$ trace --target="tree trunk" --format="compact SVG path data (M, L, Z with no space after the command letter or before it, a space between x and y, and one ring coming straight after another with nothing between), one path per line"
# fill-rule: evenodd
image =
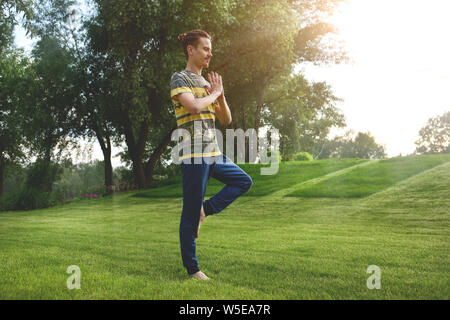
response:
M155 168L157 162L161 157L161 156L167 148L167 147L171 141L171 137L172 133L177 127L174 127L169 131L155 150L154 150L145 166L145 177L146 175L145 184L147 185L151 184L153 181L154 168Z
M142 163L142 157L138 157L140 158L133 159L133 173L135 178L135 182L138 189L141 189L145 187L145 183L146 179L145 174L144 167Z
M112 150L109 133L108 135L108 130L106 130L106 134L103 135L102 132L95 121L93 123L93 128L96 134L97 139L101 147L104 158L104 183L107 188L109 188L113 185L112 176L113 176L112 172L113 170L111 160L111 154ZM106 145L104 144L106 139Z
M137 187L140 189L144 187L146 179L144 167L142 163L143 154L146 141L148 135L149 127L149 123L148 119L142 120L139 132L139 138L136 144L131 123L128 114L125 114L125 127L124 129L126 142L131 159L133 163L133 173Z
M105 172L104 170L105 178L105 186L110 189L113 184L113 178L112 180L113 173L112 175L113 170L111 161L110 157L106 157L106 155L104 159L106 161L104 162L105 168Z

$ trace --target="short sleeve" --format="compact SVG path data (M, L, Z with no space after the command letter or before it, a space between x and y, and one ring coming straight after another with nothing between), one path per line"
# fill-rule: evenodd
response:
M171 98L181 93L188 92L193 94L193 91L186 80L177 72L172 75L171 82Z

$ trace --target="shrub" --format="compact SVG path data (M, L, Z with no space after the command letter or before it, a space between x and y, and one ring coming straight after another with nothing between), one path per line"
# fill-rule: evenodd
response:
M30 210L49 207L54 205L58 202L50 192L39 192L36 188L32 187L24 187L11 193L7 197L2 197L1 202L1 206L2 210Z
M38 190L44 192L51 192L53 183L58 180L63 170L57 163L49 162L45 160L38 158L35 162L31 164L27 170L27 172L25 184L27 188L21 190L24 192L34 192L30 190Z
M295 154L294 155L293 157L294 161L311 161L313 160L313 156L307 152L299 152Z

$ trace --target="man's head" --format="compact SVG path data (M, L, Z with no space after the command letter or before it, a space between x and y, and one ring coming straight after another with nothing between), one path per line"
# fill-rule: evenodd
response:
M212 52L211 38L209 34L202 30L196 29L180 35L178 37L179 40L181 40L183 49L187 60L191 63L197 66L204 68L208 68L212 55L211 50Z

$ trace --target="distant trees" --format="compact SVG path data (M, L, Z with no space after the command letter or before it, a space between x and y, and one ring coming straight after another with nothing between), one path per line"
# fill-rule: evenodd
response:
M265 125L278 129L280 136L280 150L283 160L292 160L295 153L303 151L307 151L313 155L321 152L315 150L317 146L321 146L326 139L329 132L332 127L345 127L344 115L335 107L335 103L340 100L338 97L334 96L330 86L323 82L310 83L300 74L297 75L281 78L273 85L268 88L266 95L265 108L265 112L262 118Z
M387 156L384 145L377 144L374 137L369 133L358 132L355 138L352 137L353 133L353 130L349 130L342 136L337 136L330 140L324 140L319 152L314 154L315 159L320 159L333 157L334 158L356 158L375 159L386 158Z
M419 134L420 138L415 142L416 146L416 154L427 154L446 153L450 153L450 111L446 111L443 115L430 118L424 127L420 129Z

